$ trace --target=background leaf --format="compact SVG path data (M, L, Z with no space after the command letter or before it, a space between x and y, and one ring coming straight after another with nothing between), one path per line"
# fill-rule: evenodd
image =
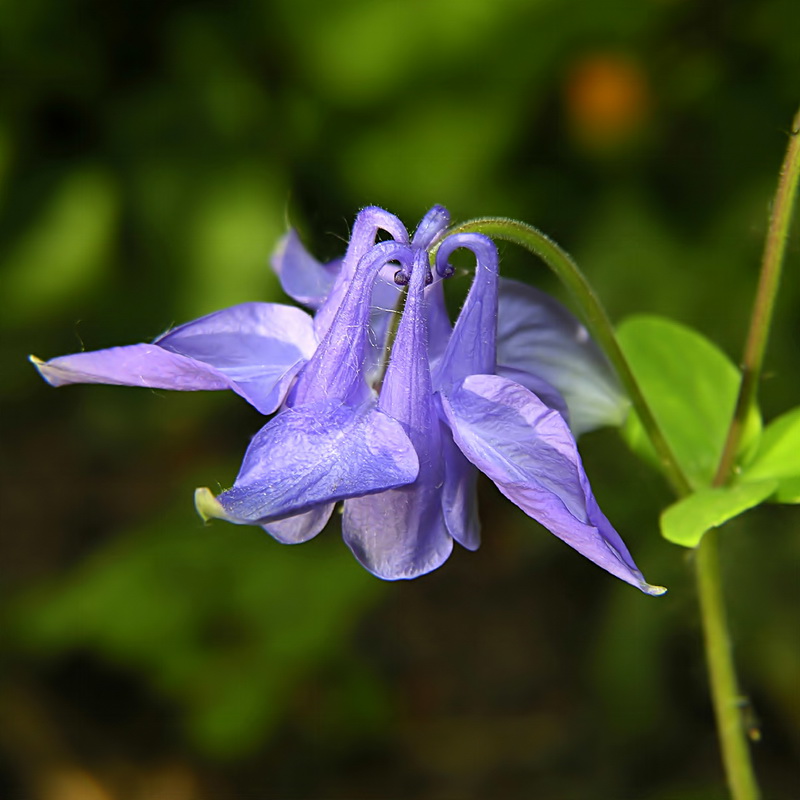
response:
M718 463L734 407L739 384L739 372L723 352L699 333L677 322L651 315L639 315L626 319L618 328L619 341L654 415L682 468L694 488L709 486ZM657 459L636 415L632 412L623 429L623 434L634 451L657 464ZM740 450L745 451L758 437L761 428L760 415L754 410L748 419Z
M778 487L775 500L786 503L800 503L800 407L796 407L771 422L765 429L756 449L745 465L739 478L739 482L746 483L773 478L778 480Z
M661 533L669 541L687 547L696 547L707 530L719 526L765 500L777 487L777 481L766 480L737 486L702 489L670 506L661 515Z

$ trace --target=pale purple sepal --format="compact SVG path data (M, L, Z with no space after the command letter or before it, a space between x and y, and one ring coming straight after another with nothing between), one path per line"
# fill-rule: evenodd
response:
M458 446L471 462L491 478L501 491L525 512L583 555L612 574L648 593L660 593L660 589L646 583L621 539L597 506L586 476L572 435L562 416L548 407L533 394L520 385L496 375L472 375L442 397L442 406Z
M380 491L412 482L417 476L419 465L417 454L399 423L374 408L351 408L334 399L281 412L261 429L249 446L233 488L216 497L229 520L246 524L261 524L308 511L318 504L329 504L351 496Z
M299 544L310 540L322 531L329 521L335 507L335 502L319 505L305 512L264 524L263 528L275 539L284 544Z
M343 538L359 561L372 573L386 580L410 579L437 568L449 557L453 545L443 515L440 490L444 479L444 466L441 452L439 420L434 408L430 372L427 359L427 336L423 303L425 282L429 271L426 250L416 249L407 299L392 351L392 357L382 386L378 408L400 423L408 435L419 458L419 473L415 482L397 489L366 497L356 497L345 504L343 523Z
M559 412L569 424L569 414L567 405L565 400L558 390L542 378L529 372L501 365L496 368L496 374L509 380L520 384L530 391L549 407Z
M272 268L277 275L284 291L296 301L315 310L322 304L331 291L341 268L341 258L323 265L307 251L295 230L291 229L280 241L271 259Z
M432 374L436 374L451 335L452 327L445 303L444 280L435 281L425 290L427 327L429 334L428 353Z
M625 419L629 404L607 359L580 322L559 301L528 285L508 279L500 279L497 351L497 364L529 372L543 379L557 389L565 399L569 410L570 426L575 436L603 425L620 425Z
M481 529L478 511L477 490L478 471L474 465L470 463L455 443L450 428L442 424L441 444L445 470L445 479L442 487L441 498L442 508L449 533L459 544L470 550L477 550L481 541Z
M151 344L141 344L73 354L56 358L46 362L34 361L42 376L54 386L78 383L101 383L187 391L232 389L265 414L273 413L280 405L294 376L316 348L317 342L311 317L298 308L268 303L244 303L179 326L159 337Z

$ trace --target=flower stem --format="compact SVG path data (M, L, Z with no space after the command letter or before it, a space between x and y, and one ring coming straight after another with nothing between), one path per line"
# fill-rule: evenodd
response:
M720 486L727 482L733 471L735 457L748 413L755 400L782 268L800 172L800 110L793 120L788 149L785 156L773 205L762 261L761 272L742 360L742 380L733 417L713 485Z
M675 492L681 497L690 493L691 487L654 417L646 400L617 341L612 324L599 299L573 259L559 246L536 228L514 220L503 218L479 218L456 226L448 233L477 232L496 238L508 240L525 248L542 259L568 288L583 313L583 318L592 335L601 346L615 367L639 418L658 455L664 471Z
M719 565L717 530L712 530L705 533L697 549L695 564L710 682L722 753L729 786L734 800L756 800L759 796L742 717L742 702L734 670L724 605L724 598ZM800 110L793 121L788 148L781 171L766 239L761 271L742 360L742 379L732 420L712 486L724 486L733 475L736 455L747 415L755 402L773 311L781 274L800 170Z
M717 730L728 787L734 800L757 800L760 795L753 768L743 717L744 699L739 691L731 649L719 562L718 529L712 529L705 533L695 553L695 568L706 658Z

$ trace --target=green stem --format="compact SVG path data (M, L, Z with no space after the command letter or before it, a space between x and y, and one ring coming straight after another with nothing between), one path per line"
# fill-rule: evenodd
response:
M744 702L739 690L731 649L719 561L718 530L713 528L705 533L695 553L695 568L707 666L718 735L728 787L734 800L757 800L760 796L753 767L743 714Z
M724 485L733 473L735 457L747 417L755 400L781 275L800 171L800 110L794 118L787 151L784 159L774 202L762 260L761 272L742 360L742 380L732 423L730 427L714 482L715 487Z
M700 602L710 682L722 753L729 786L734 800L756 800L759 796L742 716L742 702L733 665L719 565L717 531L707 531L696 551L696 577ZM800 170L800 110L794 118L788 149L782 166L766 240L759 281L742 359L742 379L735 409L713 484L723 487L733 475L735 459L746 419L755 401L782 269Z
M713 705L727 782L734 800L757 800L760 795L754 772L742 713L743 707L732 656L720 569L717 530L707 531L696 551L696 577ZM800 170L800 114L799 110L793 122L789 146L782 168L766 241L761 273L742 361L742 379L733 418L725 442L713 486L724 486L733 474L735 459L746 419L755 400L782 268ZM568 288L581 308L587 326L616 368L637 413L660 458L664 470L678 496L689 495L691 488L654 417L617 342L612 325L602 305L578 267L566 252L535 228L513 220L498 218L484 218L466 222L451 232L478 232L517 243L543 259Z
M613 327L600 301L573 259L559 246L536 228L514 220L503 218L480 218L463 223L452 229L449 233L478 232L496 238L508 240L525 248L542 259L568 288L583 313L583 318L590 332L603 349L616 369L640 420L654 446L670 484L680 497L691 493L691 487L655 419L645 398L617 341Z

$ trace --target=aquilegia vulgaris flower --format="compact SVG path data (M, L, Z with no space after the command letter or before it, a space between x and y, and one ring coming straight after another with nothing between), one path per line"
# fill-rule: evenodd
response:
M278 249L273 264L287 293L314 313L274 303L245 303L187 323L146 344L69 355L46 362L32 359L44 378L53 385L92 382L187 390L232 389L270 418L252 440L232 488L215 497L208 489L197 489L196 504L202 516L261 526L281 543L302 543L324 529L337 503L343 502L342 535L358 560L375 575L390 580L416 577L439 567L450 555L454 540L474 551L481 541L475 489L479 471L485 473L510 500L576 550L612 574L652 595L663 591L646 583L621 539L597 505L578 454L575 436L601 424L620 424L628 406L605 359L575 318L554 300L525 285L499 278L497 249L489 238L475 233L447 234L449 214L437 205L423 219L411 238L398 218L376 207L365 208L357 217L345 257L325 265L315 261L292 231ZM459 248L472 252L476 266L472 285L454 326L444 305L443 280L455 274L449 258ZM377 241L382 230L390 238Z

